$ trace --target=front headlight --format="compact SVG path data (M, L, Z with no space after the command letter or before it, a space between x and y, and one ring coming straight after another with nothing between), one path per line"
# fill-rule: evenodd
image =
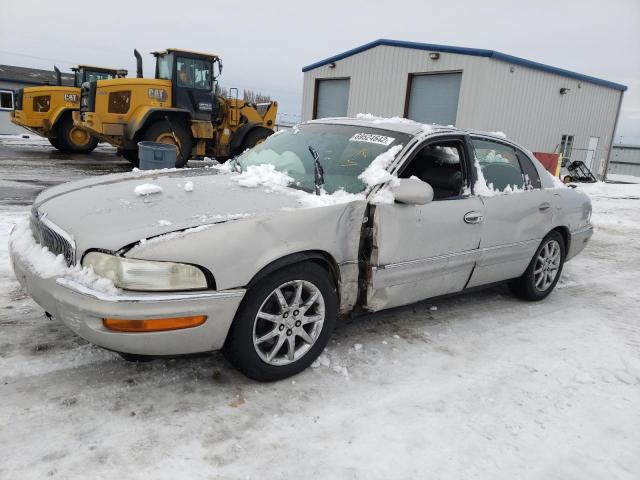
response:
M132 259L125 258L99 252L90 252L84 256L81 264L85 267L91 267L96 274L110 279L116 287L128 290L151 291L170 291L183 290L206 289L208 285L206 277L203 271L192 265L169 262L162 262Z

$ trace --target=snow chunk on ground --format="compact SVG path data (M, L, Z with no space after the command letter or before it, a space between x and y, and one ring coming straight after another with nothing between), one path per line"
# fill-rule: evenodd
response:
M247 169L232 179L235 181L241 186L249 188L254 188L263 185L267 185L286 186L294 181L294 179L285 173L277 170L273 164L261 164L259 165L251 165L247 167Z
M184 186L184 191L187 192L192 192L194 189L194 183L191 181L187 181Z
M29 270L40 277L45 279L62 277L70 279L87 287L101 292L114 294L119 291L109 279L96 275L92 269L76 265L68 267L62 254L57 256L36 242L31 232L28 219L24 219L17 224L9 237L9 244L14 253L22 260Z
M144 196L152 194L159 193L163 191L162 187L154 184L146 183L147 184L142 184L135 187L134 193L139 196Z

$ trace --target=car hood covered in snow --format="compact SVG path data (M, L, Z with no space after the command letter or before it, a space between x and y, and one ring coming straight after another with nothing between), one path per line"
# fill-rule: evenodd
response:
M306 206L298 200L308 194L291 188L262 186L251 188L240 186L233 178L237 174L220 174L216 169L196 169L162 172L138 172L105 176L64 184L45 191L36 200L34 206L50 220L71 235L76 242L78 253L95 248L115 251L145 239L177 231L232 221L253 218L276 212L283 215ZM154 190L159 192L142 194Z

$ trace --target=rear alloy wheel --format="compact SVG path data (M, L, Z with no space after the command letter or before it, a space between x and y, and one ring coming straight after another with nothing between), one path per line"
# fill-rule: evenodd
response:
M98 143L98 140L86 131L73 125L73 121L70 114L65 114L59 122L57 129L57 141L63 151L73 153L90 153L95 149Z
M161 120L151 125L144 134L144 140L160 143L174 145L178 148L177 154L176 167L181 168L186 165L191 154L193 143L193 139L189 131L188 133L184 126L176 120L171 122L171 128L166 120Z
M543 299L550 294L560 278L566 254L564 240L561 234L557 231L553 231L543 239L528 267L524 274L519 278L510 282L510 287L513 293L520 298L527 300L539 300Z
M337 293L327 271L317 264L309 262L296 265L277 271L259 282L248 292L237 314L225 345L224 352L234 366L247 376L258 381L271 381L283 379L304 370L320 355L327 343L337 318Z

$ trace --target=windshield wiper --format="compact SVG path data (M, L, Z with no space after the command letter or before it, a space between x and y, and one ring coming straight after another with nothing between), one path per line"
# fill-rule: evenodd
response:
M324 185L324 171L322 166L320 162L318 152L311 146L307 146L314 160L314 176L315 194L320 196L322 186Z

